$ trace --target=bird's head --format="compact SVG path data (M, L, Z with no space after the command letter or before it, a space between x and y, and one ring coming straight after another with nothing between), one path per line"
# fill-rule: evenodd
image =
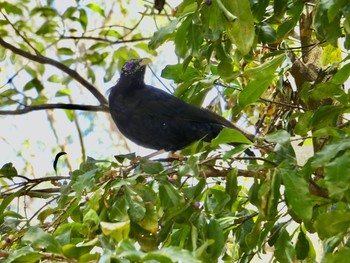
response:
M139 59L131 59L126 62L125 63L122 68L121 72L121 76L127 76L140 75L141 73L142 77L144 75L146 66L151 63L151 59L147 58L143 58Z

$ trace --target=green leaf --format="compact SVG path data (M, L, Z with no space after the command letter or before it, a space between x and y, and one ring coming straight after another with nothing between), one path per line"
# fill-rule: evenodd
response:
M55 95L56 97L60 97L69 96L71 95L71 93L69 89L62 89L58 91L57 92Z
M126 221L122 222L113 223L107 222L100 222L100 226L102 231L104 235L113 237L116 241L120 241L128 238L128 237L130 230L130 221Z
M276 258L279 262L288 263L293 263L295 259L295 251L290 237L288 233L284 228L279 235L275 244L275 250L274 254Z
M227 128L223 128L225 129L222 129L218 136L211 141L211 146L214 147L215 147L221 144L228 143L240 143L251 144L251 141L245 137L242 133L236 130L231 129Z
M145 254L144 252L140 251L140 249L135 247L135 244L129 239L125 239L120 242L118 247L116 249L116 253L121 257L129 259L132 262L136 262L141 261L141 259Z
M199 263L202 261L197 260L191 253L190 251L180 248L181 247L169 246L171 247L160 248L162 249L152 251L147 253L142 259L143 262L149 262L147 261L154 262L170 263L175 262L184 262Z
M8 207L15 198L20 196L22 193L27 191L27 188L25 187L20 188L22 189L16 189L16 191L15 191L2 200L1 204L0 205L0 215L3 215L5 210L5 209L9 208ZM5 219L0 217L0 223Z
M197 10L198 4L197 2L189 1L183 1L179 6L178 4L177 9L176 16L179 18L185 17L189 15L194 13Z
M296 254L296 258L299 260L303 260L307 258L308 254L309 254L310 246L308 239L306 237L305 233L301 230L298 235L297 241L295 247Z
M64 12L62 16L63 19L70 18L71 18L76 11L77 11L77 7L73 6L70 6L72 7L67 8Z
M186 20L182 22L177 31L175 37L174 41L175 45L175 51L176 55L182 58L185 58L189 48L188 41L188 34L189 28L191 24L192 18L192 16L189 16Z
M99 14L103 17L105 17L105 14L104 10L97 4L95 3L91 3L87 5L87 7Z
M208 229L207 238L210 240L214 240L214 243L208 246L207 250L208 254L209 252L210 260L207 260L211 262L216 262L219 257L222 253L225 246L225 238L223 233L223 229L221 227L217 219L211 219L208 225Z
M226 79L230 79L234 74L233 70L233 66L229 61L223 60L219 63L219 64L217 69L219 74L221 78Z
M38 252L34 252L33 248L30 246L26 246L16 249L12 250L10 254L6 259L2 260L1 261L1 262L6 263L13 263L11 262L20 263L32 263L39 262L40 260L43 256Z
M327 254L322 262L323 263L348 263L350 256L350 249L347 247L342 247L334 253L331 253Z
M268 218L275 218L278 213L278 206L281 194L280 195L281 180L282 182L281 174L279 173L274 173L272 176L271 185L271 189L268 198L268 207L267 214Z
M62 253L62 249L61 245L57 242L53 236L45 232L41 229L38 227L30 227L24 235L21 241L28 242L34 247L40 249L44 249L48 252L55 253Z
M325 165L334 158L341 152L350 149L350 140L348 139L344 139L341 141L337 142L326 145L323 149L315 154L314 158L310 160L313 168L317 168L321 166Z
M256 79L248 83L248 84L239 95L238 98L238 103L240 107L244 107L257 101L269 86L271 82L273 79L273 77L268 77L268 78L261 80L263 79Z
M266 62L257 67L250 68L246 69L243 73L244 76L249 78L262 80L267 79L268 79L272 76L274 76L277 69L281 65L285 58L284 54L277 56L273 59Z
M87 27L88 22L88 18L85 10L84 9L80 9L79 12L79 20L78 20L82 27L85 32Z
M216 1L217 3L219 8L223 13L227 19L227 20L231 22L235 20L237 17L232 14L225 6L221 1L222 0L218 0Z
M225 189L220 189L210 188L207 193L205 202L205 206L209 213L213 213L215 214L223 212L224 209L226 205L230 200L230 196L223 190Z
M288 208L292 210L298 216L304 220L308 221L311 220L313 213L313 205L307 182L306 182L304 178L300 176L298 172L294 168L293 170L281 169L280 171L285 188L285 195L287 202Z
M149 47L152 49L156 49L172 36L173 36L178 22L179 20L177 19L173 19L175 20L170 21L168 25L159 29L159 30L155 32L152 38L149 43Z
M16 169L13 165L13 163L7 163L3 165L0 170L0 175L5 177L10 178L18 175L18 173Z
M109 36L117 39L121 39L122 37L122 36L118 31L110 29L105 29L107 30L101 30L99 34L102 36Z
M283 130L279 130L277 131L272 133L266 136L266 140L269 142L282 144L289 143L290 141L290 135L287 131Z
M125 187L126 198L129 208L128 212L130 216L131 221L136 222L138 222L142 220L145 216L146 212L145 203L140 196L133 192L129 187Z
M340 45L335 46L331 45L327 45L323 50L322 55L322 66L325 66L323 67L330 65L339 61L341 61L342 57L341 50L339 46Z
M51 75L47 80L50 82L56 83L60 83L62 80L61 79L58 75L54 74L55 75Z
M78 259L85 254L87 254L91 251L94 246L78 246L74 244L67 244L62 247L63 253L66 257L74 259Z
M319 38L328 40L327 41L331 44L336 47L338 44L338 40L342 33L340 26L340 20L341 16L339 15L336 16L332 15L330 16L334 19L330 20L328 14L328 10L336 10L331 7L339 1L328 1L323 0L317 5L315 15L314 23L314 27Z
M95 185L95 175L98 169L94 169L78 176L76 180L72 185L72 189L77 193L75 193L77 197L80 197L85 189L88 191L90 191Z
M64 48L59 48L58 50L58 54L63 55L74 55L74 53L71 48L62 47Z
M89 209L85 214L83 218L83 223L87 225L91 230L95 230L100 223L100 220L99 216L95 210L91 209Z
M52 19L55 16L57 16L57 11L51 7L49 6L44 6L42 7L35 7L35 8L31 10L30 15L33 16L36 14L41 13L39 14L43 17L50 18Z
M170 204L174 206L178 206L180 202L181 204L183 200L183 199L178 190L172 185L168 182L164 181L160 186L160 201L164 204L161 204L165 207L169 207L171 205Z
M244 55L248 54L253 46L255 35L254 23L254 19L251 11L250 6L249 0L225 0L224 5L227 9L233 16L237 18L233 21L229 21L226 25L226 33L228 37L237 47L240 52Z
M318 101L328 98L331 98L337 100L343 104L347 104L348 100L343 89L340 88L339 85L329 82L325 82L327 83L321 83L316 85L316 87L308 92L309 98Z
M44 222L47 218L48 217L52 215L56 212L56 209L52 208L48 208L44 210L39 213L37 218L38 218L39 221L43 224Z
M277 37L280 38L284 38L290 31L294 29L300 18L301 12L302 12L304 8L304 4L302 2L298 1L293 2L293 4L289 9L288 6L289 2L280 1L282 5L283 4L287 5L287 7L281 7L284 8L288 8L287 12L289 16L285 19L283 20L284 22L278 27L277 32Z
M31 88L35 88L39 95L44 88L40 81L36 78L33 78L33 79L26 83L24 87L24 91L27 91L33 89Z
M51 21L47 22L44 22L40 28L36 31L36 34L41 35L46 35L51 33L55 33L57 29L58 25L55 21Z
M332 79L332 83L339 84L343 84L349 78L350 74L350 62L339 69L333 77Z
M108 82L112 79L116 72L118 68L118 62L117 64L115 60L112 60L110 64L107 69L103 79L105 81L103 82Z
M175 65L168 65L162 70L161 75L163 78L170 79L174 80L175 83L179 83L181 82L188 81L193 83L196 80L200 78L200 72L196 69L190 66L188 66L184 72L182 64L177 64Z
M341 113L343 113L346 108L344 106L340 105L325 105L327 106L322 106L317 109L314 113L310 120L310 124L312 128L318 129L326 127L332 127L336 126L339 117Z
M310 124L310 119L312 118L313 112L309 111L306 111L308 112L298 114L298 121L294 129L294 132L299 135L302 136L306 136L308 131L311 129Z
M346 152L340 156L339 155L332 161L325 165L325 184L328 190L330 197L337 200L342 200L345 194L349 191L350 183L350 152Z
M321 239L327 238L338 235L346 233L350 227L350 212L343 212L333 211L335 212L330 212L319 215L316 220L314 224L314 226L317 232Z
M0 2L0 9L4 9L8 14L20 15L21 17L23 14L22 9L17 6L12 4L7 1L4 1Z
M218 5L218 1L214 1L209 5L202 5L201 10L201 20L203 24L203 30L205 35L210 39L214 40L219 40L225 28L226 20L225 16L224 15Z
M140 164L141 168L145 173L152 174L160 174L163 170L164 172L164 168L161 162L155 162L147 160L142 160Z
M257 26L257 33L262 43L272 43L276 41L277 37L276 31L275 30L271 25L264 22L258 25Z
M257 21L259 21L263 20L265 15L266 9L267 8L269 4L269 0L260 0L258 1L250 1L251 5L251 7L253 14Z

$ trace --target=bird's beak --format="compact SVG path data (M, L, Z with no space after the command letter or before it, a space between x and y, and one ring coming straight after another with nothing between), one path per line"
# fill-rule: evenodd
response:
M149 58L142 58L139 63L140 66L148 65L152 63L152 60Z

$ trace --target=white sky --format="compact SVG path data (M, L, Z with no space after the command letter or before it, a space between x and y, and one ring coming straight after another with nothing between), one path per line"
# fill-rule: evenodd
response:
M39 111L21 115L9 116L0 116L1 129L0 130L0 166L8 162L12 162L19 172L27 176L31 176L40 177L54 174L52 163L55 156L60 150L56 147L57 143L47 118L47 112L43 111ZM85 134L84 139L86 155L98 159L106 159L113 160L114 155L130 152L130 151L117 145L125 143L125 138L119 137L114 124L110 122L109 115L103 112L99 113L92 123L81 112L77 112L79 123L83 131L93 128L91 132ZM69 158L70 162L74 165L74 169L78 168L81 158L81 150L76 129L74 124L68 121L63 110L54 110L55 127L61 144L66 143L66 151L68 155L62 158ZM175 64L176 62L173 46L169 44L165 44L158 51L158 57L152 57L153 63L152 68L159 77L162 70L168 64ZM114 85L119 77L119 73L117 72L110 83L104 83L103 78L104 72L101 70L95 72L97 79L97 86L101 93L108 97L107 90ZM96 99L84 92L85 95L81 95L80 88L77 86L71 89L75 103L88 103L96 105ZM132 11L130 14L130 20L138 19L139 13L145 10L144 1L139 1L131 0L128 9ZM149 31L149 34L145 33L144 36L151 35L156 28L152 18L146 18L140 25L143 29L143 33ZM31 78L23 71L13 80L15 87L21 89ZM1 69L0 74L0 87L17 71L13 66L12 68ZM136 151L137 154L143 155L154 151L145 149L127 141L131 151ZM155 81L149 69L146 74L146 82L161 88L162 86L159 82ZM43 83L49 94L51 88L59 85L51 83ZM56 69L52 67L48 67L46 73L51 75ZM64 1L64 9L71 3L74 5L75 1ZM67 167L63 168L59 165L63 174L69 173ZM55 102L54 93L47 96L52 98L51 102ZM80 1L84 5L95 1ZM63 1L56 1L57 4L63 4ZM25 163L31 165L25 169ZM57 71L58 76L62 73ZM164 82L170 84L165 79Z

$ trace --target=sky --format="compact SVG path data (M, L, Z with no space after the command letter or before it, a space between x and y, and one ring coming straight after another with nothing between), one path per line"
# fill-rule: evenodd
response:
M18 171L29 177L38 177L55 175L52 164L56 154L60 151L58 144L65 144L67 155L61 159L68 158L74 169L78 168L82 160L82 155L77 130L74 124L67 119L63 110L58 109L52 112L42 111L31 112L23 115L12 115L0 116L0 166L11 161ZM83 139L86 151L86 155L96 159L102 159L113 160L114 155L127 153L131 151L142 156L153 151L138 146L121 136L107 113L101 112L94 115L77 111L79 125L83 133ZM150 57L153 61L152 69L159 78L162 69L168 64L176 64L176 58L173 46L168 43L159 48L157 57ZM82 93L78 85L73 84L70 89L75 103L83 103L96 105L96 99L85 92ZM95 73L97 77L97 86L101 93L108 97L108 89L115 84L120 76L118 71L109 83L103 83L104 72L99 69ZM130 20L136 19L140 16L139 12L145 11L144 1L131 0L128 7L130 11ZM10 65L0 71L0 87L11 88L11 84L5 85L9 78L16 72L16 68ZM43 83L45 87L50 87L44 90L52 103L56 102L55 91L60 88L60 84L50 83ZM18 88L24 86L31 78L25 71L21 71L19 75L13 79L13 85ZM156 25L151 18L147 18L140 25L145 32L149 31L151 36ZM161 84L148 69L145 78L147 83L162 88ZM58 9L64 10L70 4L74 4L74 1L54 1ZM67 174L70 169L63 162L57 166L60 173ZM49 67L45 74L53 74L56 70L58 75L62 74L53 67ZM57 135L56 139L49 121L49 117L54 120L53 124ZM162 79L167 86L172 85L169 81ZM95 1L81 1L81 3L87 4ZM181 1L173 1L173 7Z

